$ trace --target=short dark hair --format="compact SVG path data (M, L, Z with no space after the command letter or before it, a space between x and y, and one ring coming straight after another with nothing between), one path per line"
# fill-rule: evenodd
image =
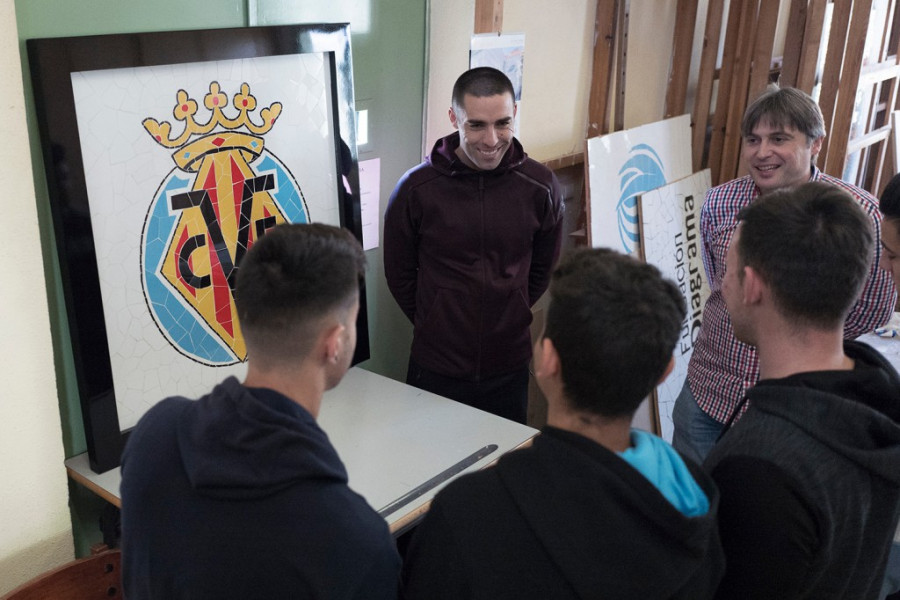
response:
M460 75L453 88L452 97L452 108L456 112L464 107L464 98L466 94L481 98L497 95L508 94L515 100L515 90L509 78L500 70L490 67L477 67L469 70Z
M759 122L765 120L776 126L793 128L805 134L809 144L826 134L824 120L820 107L810 96L801 90L789 87L781 88L772 83L746 110L741 123L741 133L743 137L749 137Z
M552 276L544 336L552 341L560 357L564 392L572 408L611 418L631 416L646 396L659 382L672 358L686 312L685 302L675 283L664 278L655 266L605 248L581 248L569 252L560 262Z
M900 219L900 173L893 176L885 188L881 196L879 203L880 212L888 219Z
M874 258L875 237L871 220L848 192L833 185L821 182L809 182L795 187L776 190L760 197L739 212L740 235L737 247L739 265L753 267L772 290L774 299L780 310L799 325L827 329L841 325L861 292Z
M251 361L259 356L266 360L291 360L305 357L315 340L317 321L333 310L350 310L364 280L366 262L364 253L358 241L348 230L322 224L283 224L272 229L254 244L239 265L235 294L239 321Z

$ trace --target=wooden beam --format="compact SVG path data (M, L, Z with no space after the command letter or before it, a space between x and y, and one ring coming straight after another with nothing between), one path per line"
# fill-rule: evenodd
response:
M826 11L827 0L810 0L808 4L805 27L802 34L802 43L798 67L797 77L794 84L795 87L804 91L808 94L812 94L816 79L816 71L824 26Z
M747 0L731 0L729 8L722 58L721 68L719 72L719 84L716 99L716 109L713 115L708 165L711 170L712 186L717 185L727 180L721 179L722 154L724 146L729 104L735 68L735 55L737 51L738 34L741 24L742 5Z
M712 96L712 90L721 32L721 27L724 11L724 0L710 0L707 9L707 18L703 44L701 52L698 80L692 120L692 137L693 171L697 172L702 168Z
M834 0L832 20L826 54L825 63L818 103L823 114L826 132L817 161L820 168L824 170L831 140L833 139L833 120L835 112L847 37L848 25L850 21L853 0Z
M617 4L616 0L597 0L597 7L595 22L592 74L588 111L589 119L587 137L595 137L609 132L609 108L614 57L614 46L616 35L616 24Z
M888 124L856 138L852 140L848 143L847 152L848 155L881 142L888 140L892 132L892 126Z
M845 165L853 112L856 99L861 67L865 50L865 44L872 8L872 0L855 0L853 4L852 17L849 28L848 39L841 70L839 87L831 134L831 143L826 157L825 172L841 178Z
M698 9L698 0L678 0L676 10L676 20L673 35L673 49L672 60L670 65L668 86L664 114L665 119L683 114L685 110L687 89L690 72L691 57Z
M750 69L746 107L750 102L758 97L766 88L769 82L769 75L772 62L775 34L780 6L780 2L771 0L765 0L760 3L755 28L756 33Z
M796 87L798 73L804 33L806 24L808 4L808 0L791 0L784 45L782 70L779 82L782 87Z
M627 53L630 10L630 0L618 0L617 22L616 35L617 40L616 63L616 96L614 106L614 131L625 130L624 121Z
M759 0L744 0L741 4L734 59L734 68L730 79L722 77L721 81L730 86L721 156L721 164L719 174L719 181L724 182L734 178L738 172L741 142L740 125L747 103L753 43L757 33L757 17L759 6ZM735 3L732 3L732 10L736 9ZM764 3L771 0L763 0Z
M884 10L885 18L884 28L882 32L882 42L878 59L879 62L885 61L890 56L896 54L896 49L892 47L891 38L892 29L896 26L895 20L897 16L895 0L888 0L887 5Z
M861 68L860 72L859 81L859 86L874 85L893 79L900 78L900 65L896 61L896 57L889 57L889 59L880 63L867 65Z
M500 33L502 30L503 18L503 0L475 0L475 7L474 33Z

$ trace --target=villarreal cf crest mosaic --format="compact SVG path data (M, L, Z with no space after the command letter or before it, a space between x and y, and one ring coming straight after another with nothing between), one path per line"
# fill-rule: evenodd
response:
M250 360L236 312L235 290L243 260L254 244L279 224L312 222L345 227L362 239L349 24L304 24L36 39L27 40L54 240L56 275L64 301L61 344L70 343L74 373L67 371L67 389L77 383L92 468L106 470L119 464L123 435L153 406L166 396L200 397L227 377L245 378ZM368 357L366 335L360 336L356 354ZM365 334L365 311L361 310L359 330Z
M276 101L256 112L258 100L246 82L230 96L214 80L198 103L187 90L177 90L173 114L176 125L147 116L142 125L163 151L170 151L175 167L164 177L149 204L142 240L142 271L145 296L155 322L168 341L181 353L204 364L225 365L245 360L247 354L237 317L234 296L236 278L242 257L267 230L283 222L308 222L309 214L299 185L273 152L266 148L265 135L277 126L283 105Z

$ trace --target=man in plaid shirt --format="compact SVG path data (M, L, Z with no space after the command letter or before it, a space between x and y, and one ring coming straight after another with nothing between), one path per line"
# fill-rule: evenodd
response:
M872 219L879 241L881 224L877 200L865 191L820 171L814 163L825 135L823 115L813 99L798 89L771 87L749 106L742 120L742 160L749 174L711 189L707 194L701 213L700 226L704 261L711 292L704 309L702 324L689 364L687 380L675 404L673 415L674 429L673 446L684 454L699 462L703 461L748 388L756 384L760 374L756 349L736 339L721 291L727 250L736 228L738 212L762 193L811 181L824 181L848 191ZM878 268L877 255L862 294L846 319L844 337L852 339L889 321L896 303L896 291L888 273Z

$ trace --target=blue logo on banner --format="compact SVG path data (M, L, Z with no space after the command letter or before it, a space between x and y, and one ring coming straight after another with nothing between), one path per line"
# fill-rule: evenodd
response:
M630 157L619 171L619 180L620 194L616 209L619 235L624 250L630 253L634 251L639 241L639 227L637 205L637 197L642 194L665 185L666 181L663 164L659 156L653 148L646 144L638 144L630 149Z

